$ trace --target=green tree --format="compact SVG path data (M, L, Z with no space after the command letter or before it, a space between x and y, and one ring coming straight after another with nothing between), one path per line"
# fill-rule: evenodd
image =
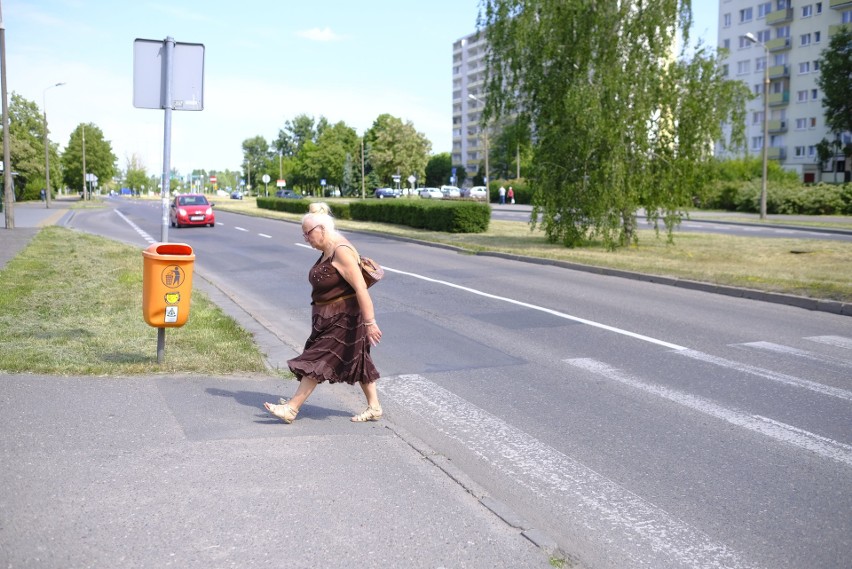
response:
M706 163L712 158L712 142L722 139L722 123L735 125L731 143L742 144L746 87L740 82L725 81L716 57L701 48L689 59L672 57L681 29L683 46L692 20L689 0L646 0L642 2L590 2L586 0L483 0L480 18L490 46L487 58L486 102L482 123L513 115L532 126L534 162L528 177L533 194L533 226L541 213L541 224L549 241L575 247L591 238L600 238L610 250L636 241L636 211L643 207L657 225L663 221L669 236L705 180Z
M269 145L263 137L258 135L252 138L244 140L242 144L243 156L242 168L245 173L246 184L259 192L261 188L257 185L264 174L270 174L271 160Z
M37 105L13 92L8 108L9 114L9 143L11 167L14 174L14 187L17 200L38 199L41 190L45 185L44 130L42 114ZM55 144L49 144L52 173L56 176L58 170L56 166L57 152Z
M847 131L852 132L852 26L844 26L830 38L828 47L821 52L819 63L820 74L817 80L817 84L822 92L822 104L825 114L826 123L832 132L837 134Z
M345 171L348 157L350 170L352 165L352 157L359 149L360 140L355 130L341 121L333 125L324 125L318 133L317 150L314 156L318 162L317 169L320 177L326 180L328 188L339 188L343 186Z
M400 119L384 113L378 117L365 135L366 142L369 146L369 162L373 170L382 184L391 185L393 175L400 174L404 179L413 174L419 180L423 180L425 176L425 169L431 148L431 144L422 133L418 132L410 121L404 122Z
M126 169L124 179L124 187L131 189L135 195L145 189L150 189L149 179L145 168L137 154L134 153L131 157L127 158L126 163Z
M444 184L449 184L449 180L452 174L452 163L450 153L446 152L432 155L428 161L425 170L425 186L432 187L438 187Z
M99 186L103 185L113 178L117 170L116 165L117 159L112 150L111 143L105 139L102 130L92 123L80 123L70 135L69 140L61 159L63 168L62 179L66 186L79 192L83 191L83 141L85 137L85 156L87 173L97 176Z

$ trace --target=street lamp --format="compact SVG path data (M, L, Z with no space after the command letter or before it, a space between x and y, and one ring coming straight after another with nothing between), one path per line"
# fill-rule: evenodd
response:
M46 91L52 88L65 85L65 82L60 82L47 87L43 91L43 119L44 137L46 176L45 184L46 182L46 194L45 198L46 208L50 208L51 196L49 161L49 143L46 113Z
M762 157L762 181L760 201L760 220L766 219L767 201L767 174L768 152L768 91L770 83L769 74L769 51L766 45L760 41L749 31L744 36L748 42L760 45L764 50L765 55L764 74L763 97L763 134Z
M488 189L489 175L489 158L488 135L488 130L486 126L484 136L485 158L485 185ZM482 103L482 101L473 94L468 94L469 99Z

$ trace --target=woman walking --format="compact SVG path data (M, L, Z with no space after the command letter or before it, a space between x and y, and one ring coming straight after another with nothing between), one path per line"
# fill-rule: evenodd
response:
M377 421L382 415L375 382L380 377L370 355L370 349L381 341L382 333L376 322L373 304L360 269L358 253L352 244L336 230L328 205L321 203L312 203L302 222L303 238L314 248L323 253L309 271L309 281L312 286L312 330L301 355L288 361L288 366L299 381L299 385L291 400L281 400L278 404L264 403L265 410L286 423L292 423L304 403L318 384L327 381L331 383L345 382L351 385L359 382L367 401L367 409L351 418L354 422Z

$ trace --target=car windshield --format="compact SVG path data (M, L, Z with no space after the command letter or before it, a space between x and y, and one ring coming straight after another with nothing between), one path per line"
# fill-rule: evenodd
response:
M183 206L198 205L208 205L207 199L203 196L182 196L178 198L178 204Z

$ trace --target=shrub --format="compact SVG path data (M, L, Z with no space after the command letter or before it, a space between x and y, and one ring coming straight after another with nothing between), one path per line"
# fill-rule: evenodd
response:
M350 203L352 219L363 221L371 221L404 225L412 227L452 233L480 233L487 230L490 220L490 205L468 201L448 201L409 199L400 200L360 201Z

